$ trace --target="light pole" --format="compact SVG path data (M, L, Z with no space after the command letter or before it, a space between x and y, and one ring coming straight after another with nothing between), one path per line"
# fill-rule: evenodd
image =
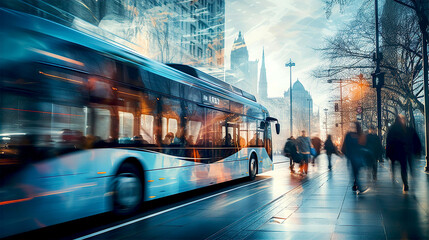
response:
M425 94L424 100L425 104L424 105L424 111L425 117L424 115L425 123L425 155L426 163L424 171L429 172L429 162L428 164L429 158L429 125L428 127L429 121L429 99L428 78L428 67L427 46L427 41L426 36L427 35L423 34L423 38L422 40L423 44L422 48L423 53L424 83L424 96Z
M324 139L326 139L328 135L327 124L327 115L328 109L326 108L324 109L325 113L325 130L326 138Z
M308 114L309 120L308 131L308 135L311 139L311 103L312 99L308 98L307 98L309 111Z
M294 64L290 58L290 61L284 65L286 66L284 67L290 67L290 90L289 88L290 94L290 136L292 136L293 132L293 126L292 109L292 67L295 66L295 62Z
M375 35L375 40L376 50L374 56L374 60L376 64L376 68L374 73L372 74L373 80L373 87L376 88L377 110L377 123L378 135L381 141L382 139L382 133L381 112L381 89L384 84L384 74L380 69L380 62L382 59L382 57L379 51L379 44L378 13L378 0L375 0L375 26L376 30Z
M343 124L343 105L342 88L342 84L343 80L341 79L330 79L326 81L329 83L333 83L333 81L339 82L340 86L340 110L339 108L340 116L341 133L341 137L344 137Z

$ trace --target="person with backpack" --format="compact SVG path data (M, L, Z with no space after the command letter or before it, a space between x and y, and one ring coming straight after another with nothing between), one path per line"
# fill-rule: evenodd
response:
M288 138L284 148L284 152L285 156L289 158L290 162L290 169L291 173L294 173L294 165L295 163L299 163L300 161L299 153L297 151L297 147L295 138L292 136L289 138Z
M311 143L310 138L306 136L306 134L305 130L302 130L302 135L296 139L297 143L298 149L301 155L302 159L300 165L300 173L304 173L307 174L308 172L308 163L311 157L311 153L310 155L311 149Z

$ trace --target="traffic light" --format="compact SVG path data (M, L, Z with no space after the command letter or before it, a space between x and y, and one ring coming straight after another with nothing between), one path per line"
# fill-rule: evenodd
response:
M335 112L338 112L339 111L339 107L338 103L335 103L335 107L333 108L335 108Z

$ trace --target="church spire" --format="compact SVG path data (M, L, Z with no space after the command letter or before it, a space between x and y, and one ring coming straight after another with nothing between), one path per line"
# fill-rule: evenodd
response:
M260 99L266 99L268 98L267 89L267 80L266 73L265 62L264 47L263 49L262 60L260 73L259 84L259 95Z

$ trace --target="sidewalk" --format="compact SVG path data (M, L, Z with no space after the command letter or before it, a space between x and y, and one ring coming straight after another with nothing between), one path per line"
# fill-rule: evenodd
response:
M374 183L368 183L371 189L370 191L359 195L352 191L352 183L346 160L336 158L336 162L332 171L326 171L319 176L306 181L300 186L287 193L268 206L253 213L246 219L241 219L230 230L226 229L218 239L231 238L238 239L348 239L429 239L429 175L423 172L422 162L417 162L413 177L409 176L410 180L410 190L407 194L402 192L402 184L398 165L395 179L392 180L390 170L390 160L380 164L378 170L378 180ZM326 155L321 155L319 161L323 166L326 159ZM362 178L366 178L366 172L362 172Z

